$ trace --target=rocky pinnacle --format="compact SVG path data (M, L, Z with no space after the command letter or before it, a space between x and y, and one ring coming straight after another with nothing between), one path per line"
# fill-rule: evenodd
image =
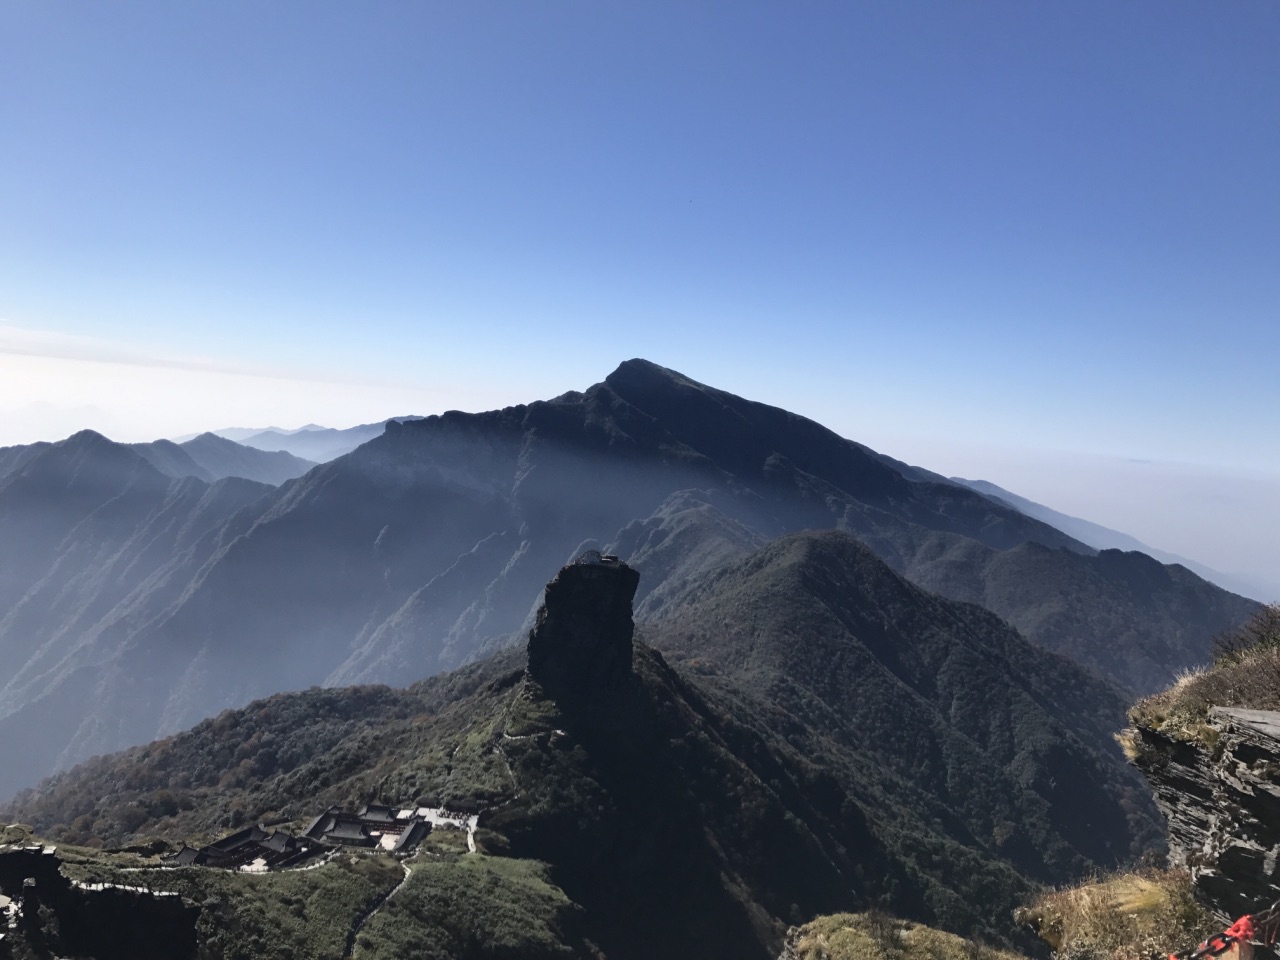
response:
M614 558L604 558L565 566L545 588L544 599L528 641L528 673L563 707L621 688L632 674L632 603L639 581L639 572Z

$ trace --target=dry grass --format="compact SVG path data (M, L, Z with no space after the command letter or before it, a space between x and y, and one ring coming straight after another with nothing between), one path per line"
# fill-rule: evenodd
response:
M798 930L792 940L792 956L797 960L935 960L1026 960L1019 955L994 949L957 936L908 921L896 919L878 911L856 914L840 914L818 917Z
M1131 708L1128 716L1134 724L1156 730L1182 740L1203 742L1212 747L1217 735L1216 729L1207 723L1209 709L1214 706L1280 710L1280 648L1262 647L1240 652L1208 669L1185 674L1169 689L1140 701Z
M1217 729L1207 723L1209 709L1214 706L1260 709L1280 709L1280 604L1263 607L1248 623L1215 639L1215 663L1210 667L1185 673L1166 691L1141 700L1131 708L1129 715L1133 723L1185 741L1199 741L1212 749L1217 739ZM1131 738L1120 737L1121 744L1131 756L1137 745Z
M1120 875L1069 889L1046 893L1020 912L1019 920L1033 926L1061 960L1153 960L1194 945L1219 929L1213 916L1193 900L1189 875L1181 871L1152 871L1143 873Z

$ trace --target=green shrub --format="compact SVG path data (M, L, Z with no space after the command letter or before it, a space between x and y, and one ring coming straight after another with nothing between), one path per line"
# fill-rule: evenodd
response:
M360 960L397 960L408 957L457 958L519 957L524 959L581 957L573 945L579 910L548 878L545 866L533 861L477 856L466 856L453 862L414 860L410 865L412 873L404 887L369 921L359 936L356 955Z

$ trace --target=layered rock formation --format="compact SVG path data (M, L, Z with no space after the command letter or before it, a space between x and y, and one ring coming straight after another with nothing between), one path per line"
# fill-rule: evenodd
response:
M1258 911L1280 897L1280 711L1216 707L1209 710L1206 722L1190 731L1190 736L1176 737L1146 725L1137 725L1128 732L1129 753L1153 786L1157 803L1168 819L1170 863L1189 867L1197 893L1225 920Z

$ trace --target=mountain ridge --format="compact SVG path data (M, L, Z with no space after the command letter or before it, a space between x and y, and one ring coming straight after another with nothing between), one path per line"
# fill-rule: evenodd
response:
M193 477L208 483L228 477L239 477L277 486L306 472L317 464L286 453L261 451L210 433L203 433L178 442L165 439L140 443L121 444L137 453L161 474L171 479ZM16 471L47 451L55 443L42 442L33 444L0 448L0 479ZM108 443L115 443L96 431L84 430L64 439L61 443L82 443L90 435Z
M1263 583L1241 575L1222 571L1183 556L1153 547L1130 535L1081 518L1066 514L1011 492L989 481L951 477L952 481L999 500L1026 514L1049 524L1098 550L1117 549L1126 552L1141 552L1166 565L1182 565L1197 575L1227 590L1260 602L1270 602L1280 597L1280 587Z
M248 447L266 452L282 452L313 462L326 462L348 453L369 440L381 435L386 423L410 421L419 418L415 416L401 416L382 421L345 428L331 428L311 423L292 430L270 427L260 431L245 430L237 428L212 432L222 436L233 431L238 436L228 438Z
M63 654L41 691L48 710L78 716L72 732L46 752L67 762L181 729L210 714L280 690L327 683L398 682L457 666L528 628L546 575L584 548L630 543L657 559L637 601L646 612L688 577L736 558L765 540L798 530L832 528L855 534L900 574L952 598L984 602L1043 646L1067 651L1135 688L1149 687L1206 654L1211 636L1251 613L1255 605L1192 580L1154 574L1138 559L1103 557L1049 526L957 485L899 471L894 462L799 416L725 393L637 359L585 391L476 415L458 412L387 424L378 438L255 497L244 486L199 542L165 557L157 539L130 588L84 604L102 614L93 624L71 623L49 598L36 634L60 639ZM23 592L42 582L41 597L98 584L101 557L142 549L147 510L158 511L169 482L130 450L134 471L146 467L149 493L94 504L103 522L82 529L92 547L49 532L22 564ZM13 473L0 480L0 542L23 543L9 534L52 508L47 497L70 482L51 473L40 489L15 492ZM24 735L18 699L6 703L0 690L0 746ZM0 643L24 642L5 609L0 607ZM180 501L193 510L198 487L187 487ZM1133 639L1118 649L1111 638L1123 629ZM93 675L90 691L74 677Z

